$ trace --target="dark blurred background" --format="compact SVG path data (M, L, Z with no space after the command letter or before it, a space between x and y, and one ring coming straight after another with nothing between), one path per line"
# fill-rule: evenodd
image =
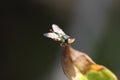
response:
M88 53L93 59L96 63L104 65L110 69L120 78L120 62L119 64L120 58L120 1L118 0L113 0L115 1L109 0L65 0L6 0L0 2L0 9L1 9L0 13L1 25L0 23L1 31L1 50L0 77L1 75L0 80L68 80L64 75L61 68L60 61L60 60L62 53L63 48L62 48L56 43L51 40L44 37L42 33L48 32L51 27L52 24L56 24L60 26L66 33L76 38L76 42L73 45L73 47L84 52Z

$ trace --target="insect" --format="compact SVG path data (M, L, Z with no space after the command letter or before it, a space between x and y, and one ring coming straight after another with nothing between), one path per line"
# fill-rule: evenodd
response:
M52 26L52 30L51 28L50 32L44 34L44 36L45 36L54 40L55 41L56 41L60 42L63 47L64 45L64 49L62 57L62 68L65 74L69 79L70 80L118 80L115 74L113 73L107 68L94 62L87 54L77 50L71 47L73 46L69 45L73 43L75 39L73 38L72 38L64 33L61 28L60 29L57 25L53 24Z
M70 38L70 36L66 35L62 29L58 26L55 24L53 24L52 27L52 29L50 29L50 32L42 34L45 36L54 40L55 41L61 42L60 43L60 45L63 45L61 46L66 45L73 43L75 39L74 38Z

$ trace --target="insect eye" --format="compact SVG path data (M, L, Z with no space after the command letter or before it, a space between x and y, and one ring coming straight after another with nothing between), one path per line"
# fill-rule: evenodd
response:
M75 38L69 38L67 42L69 44L73 43L75 40Z

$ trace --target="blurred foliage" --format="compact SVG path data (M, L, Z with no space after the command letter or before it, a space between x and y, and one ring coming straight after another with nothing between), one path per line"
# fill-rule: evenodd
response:
M119 73L120 67L120 63L119 65L120 57L119 59L120 53L120 6L116 5L114 5L114 7L112 11L111 10L111 15L109 16L111 16L110 20L108 24L105 32L106 32L102 39L101 40L99 44L100 45L95 46L97 47L96 51L97 49L96 53L97 55L96 54L96 59L95 59L97 63L104 65L110 69L115 73L116 73L120 80L120 75L119 77L120 71ZM118 4L117 2L116 4Z

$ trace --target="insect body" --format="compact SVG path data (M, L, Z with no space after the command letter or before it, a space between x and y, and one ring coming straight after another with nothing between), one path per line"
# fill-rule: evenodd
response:
M61 43L61 45L65 45L73 43L75 39L70 38L70 36L66 35L62 29L57 26L58 25L53 24L52 27L53 28L49 31L52 31L48 33L44 33L44 37L45 36L52 39Z

